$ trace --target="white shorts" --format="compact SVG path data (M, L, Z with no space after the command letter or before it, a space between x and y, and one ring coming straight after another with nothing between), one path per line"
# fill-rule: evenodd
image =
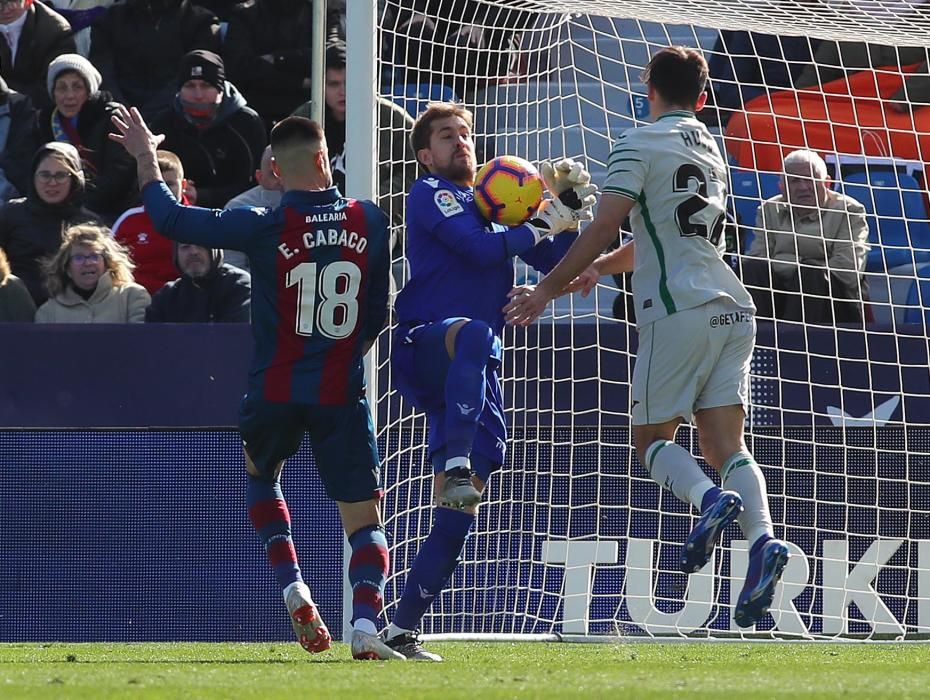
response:
M654 425L664 423L679 417L691 422L694 413L701 409L740 404L748 411L749 397L749 372L756 332L756 323L752 312L736 306L730 299L718 299L697 307L677 312L647 325L639 331L639 342L631 389L633 425Z

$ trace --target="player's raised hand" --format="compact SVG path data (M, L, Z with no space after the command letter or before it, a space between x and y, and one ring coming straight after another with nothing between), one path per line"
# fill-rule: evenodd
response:
M503 309L507 323L511 325L528 326L541 315L550 300L541 289L532 285L521 285L513 288L508 294L510 301Z
M123 145L127 152L135 158L146 155L154 155L159 145L165 139L165 135L154 135L149 129L138 109L134 107L129 109L122 105L117 105L117 113L112 116L111 121L120 133L110 133L108 138Z
M545 199L540 205L536 212L527 222L534 228L537 243L545 237L554 235L563 231L577 228L579 222L593 218L592 208L596 200L594 194L597 188L591 184L565 190L555 199Z
M591 176L582 163L569 158L564 158L558 162L546 161L540 165L540 171L547 188L552 196L556 197L566 190L590 184Z

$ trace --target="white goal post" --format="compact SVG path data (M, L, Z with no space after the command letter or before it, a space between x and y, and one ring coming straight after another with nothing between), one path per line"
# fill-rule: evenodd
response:
M506 468L492 478L462 563L423 621L423 633L456 637L541 639L670 638L920 639L930 637L930 378L927 332L930 304L930 228L925 161L930 161L930 109L909 93L894 98L907 109L890 111L884 80L903 79L895 70L833 65L841 73L870 75L873 95L840 95L841 111L816 86L803 95L785 92L782 112L758 108L743 130L713 125L724 156L731 159L731 213L743 232L753 232L755 211L764 199L778 193L778 173L771 157L807 144L827 159L836 186L866 205L872 248L862 277L868 289L862 319L851 323L761 322L752 371L752 409L746 424L748 444L766 474L777 535L789 541L792 554L772 610L753 630L741 631L730 618L746 565L746 547L735 525L703 572L687 577L676 571L677 552L694 515L650 480L630 449L628 392L636 340L627 282L603 279L592 299L564 298L530 330L505 332L504 395L511 435ZM386 198L385 168L378 145L393 135L378 119L377 97L414 114L432 97L456 96L474 111L479 156L516 155L535 161L564 156L583 159L601 186L612 140L647 119L640 73L652 52L669 44L691 45L734 66L767 34L779 48L789 39L856 41L865 36L901 58L930 43L930 12L905 1L705 0L578 0L568 3L521 0L436 0L422 4L441 11L416 22L402 10L422 3L405 0L353 0L347 4L347 195L386 201L394 218L402 198ZM385 599L390 619L408 569L431 524L431 474L425 448L425 419L402 401L390 381L390 338L384 334L368 378L384 462L384 509L393 563ZM752 32L747 53L715 54L720 30ZM736 86L771 95L786 90L762 77ZM402 226L394 269L397 286L404 284ZM741 267L747 250L741 237L733 237L732 264ZM696 435L683 425L678 442L698 454ZM870 104L883 121L856 122ZM797 106L817 94L821 111ZM534 270L519 268L517 279L533 279ZM781 68L798 69L791 57L781 58ZM450 41L471 47L450 53Z

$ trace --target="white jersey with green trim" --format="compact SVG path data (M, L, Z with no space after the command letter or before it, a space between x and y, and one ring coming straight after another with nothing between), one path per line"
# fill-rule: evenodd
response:
M654 124L628 130L616 141L609 158L607 179L602 190L605 195L620 195L636 201L630 215L635 244L633 284L637 323L641 326L681 310L697 307L719 297L729 297L741 308L756 310L751 297L731 268L723 259L727 184L726 167L715 141L705 126L688 110L664 113Z

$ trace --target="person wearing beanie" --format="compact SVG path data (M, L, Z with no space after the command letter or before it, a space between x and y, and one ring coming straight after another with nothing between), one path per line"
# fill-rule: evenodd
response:
M65 18L41 2L30 0L0 4L0 33L4 34L0 41L0 74L11 89L28 96L37 108L50 103L46 83L47 68L55 57L61 54L74 53L76 48L70 25Z
M38 307L48 298L41 270L41 261L53 254L60 248L64 233L70 226L85 223L102 223L99 217L84 207L85 181L78 152L74 146L60 142L50 142L40 147L32 158L30 187L27 197L13 199L4 207L0 222L0 246L6 253L12 272L24 282Z
M0 77L0 204L23 195L29 191L29 183L31 178L30 163L38 145L35 133L36 112L30 98L10 89L4 80Z
M247 105L246 100L234 85L226 79L224 61L215 52L196 50L185 55L180 61L176 81L178 88L172 110L152 120L153 132L166 135L161 147L174 152L183 162L188 183L187 195L193 204L210 208L222 208L230 199L252 187L254 171L259 168L262 153L267 143L267 132L259 115Z
M212 11L191 0L124 0L108 8L107 12L92 28L90 59L103 76L103 88L111 93L117 102L136 107L149 121L161 112L170 111L177 89L175 83L176 69L184 55L197 48L220 52L220 21Z
M40 110L37 121L37 131L40 142L54 142L71 143L79 152L86 185L86 206L111 223L129 204L135 189L135 174L132 160L119 145L108 138L108 134L115 130L110 117L116 113L117 105L108 93L100 90L102 77L91 62L78 54L71 53L56 57L48 67L47 88L52 104Z

